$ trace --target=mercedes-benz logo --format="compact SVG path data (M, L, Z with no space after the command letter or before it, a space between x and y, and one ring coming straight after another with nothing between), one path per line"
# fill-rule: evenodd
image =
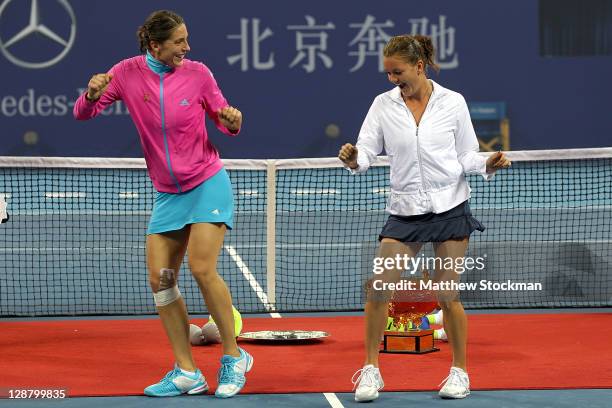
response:
M56 0L65 10L69 16L71 21L70 34L67 40L57 34L40 21L40 10L38 4L38 0L31 0L30 17L28 25L21 30L6 41L0 38L0 50L8 60L17 65L24 68L35 69L47 68L55 64L65 57L73 45L76 35L76 18L73 10L67 0ZM62 51L52 59L41 62L31 62L20 59L14 56L8 49L15 44L34 33L37 33L59 44L63 47ZM0 7L0 22L7 5L14 0L6 0ZM26 1L20 0L21 4Z

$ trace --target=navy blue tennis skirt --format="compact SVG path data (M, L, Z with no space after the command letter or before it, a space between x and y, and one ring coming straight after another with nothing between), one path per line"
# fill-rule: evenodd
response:
M445 212L437 214L432 213L410 216L406 216L390 215L379 236L379 241L383 238L392 238L404 242L443 242L452 239L459 239L470 236L473 231L477 230L481 232L486 228L476 219L472 216L468 201L466 201Z

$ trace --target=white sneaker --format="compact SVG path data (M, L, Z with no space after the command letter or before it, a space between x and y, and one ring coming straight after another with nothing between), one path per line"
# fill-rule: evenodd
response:
M378 398L379 394L379 390L383 389L384 385L379 369L370 364L365 366L354 374L352 380L351 380L354 386L355 394L355 401L360 402L372 401Z
M167 373L165 377L158 383L148 386L144 391L145 395L153 397L164 397L177 396L186 393L190 395L205 393L208 389L208 385L200 370L198 369L191 375L184 372L175 364L174 369Z
M218 372L218 387L214 395L219 398L228 398L237 394L244 386L246 382L245 374L250 371L253 365L253 357L239 346L240 357L235 357L228 355L223 355L221 359L221 366Z
M439 392L439 396L443 398L459 399L467 397L470 393L469 386L469 378L467 373L459 367L451 367L449 376L444 379L440 385L444 384Z

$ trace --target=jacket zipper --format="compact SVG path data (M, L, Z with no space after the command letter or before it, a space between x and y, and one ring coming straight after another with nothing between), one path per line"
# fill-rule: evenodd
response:
M163 137L167 163L168 169L172 179L175 184L180 194L182 191L181 187L172 169L169 147L166 130L165 123L164 95L163 88L163 77L164 75L163 72L160 76L160 98L161 120L161 124Z
M413 114L405 103L406 102L402 101L404 108L408 111L409 115L409 117L413 118L414 123L416 127L416 133L417 155L418 165L419 169L421 182L422 187L425 188L425 182L424 184L422 161L420 150L419 137L419 125L417 125L416 120L416 119ZM425 113L424 111L423 115L423 117ZM421 119L422 121L422 116Z
M417 124L416 131L417 152L417 154L419 165L421 180L422 185L425 190L425 180L423 177L423 171L421 154L420 150L419 137L419 127ZM415 123L416 125L416 120Z
M425 185L425 180L423 177L424 171L423 171L421 154L420 149L419 136L419 132L420 124L416 124L416 119L408 107L404 103L410 114L413 119L416 126L416 132L417 150L417 154L422 187L425 191L426 186ZM430 98L421 117L421 123L430 105L432 96L430 94Z

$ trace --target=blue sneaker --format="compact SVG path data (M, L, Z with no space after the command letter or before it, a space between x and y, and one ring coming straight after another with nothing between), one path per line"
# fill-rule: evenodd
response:
M221 398L228 398L237 394L244 386L246 382L245 372L250 371L253 365L253 357L243 349L239 347L240 357L235 357L227 355L222 356L221 361L221 366L218 372L218 387L215 393L215 396Z
M167 397L180 395L186 393L191 395L205 393L209 388L207 382L199 369L198 368L193 376L183 373L179 367L175 365L174 369L167 373L165 377L158 383L148 386L144 391L145 395L155 397Z

